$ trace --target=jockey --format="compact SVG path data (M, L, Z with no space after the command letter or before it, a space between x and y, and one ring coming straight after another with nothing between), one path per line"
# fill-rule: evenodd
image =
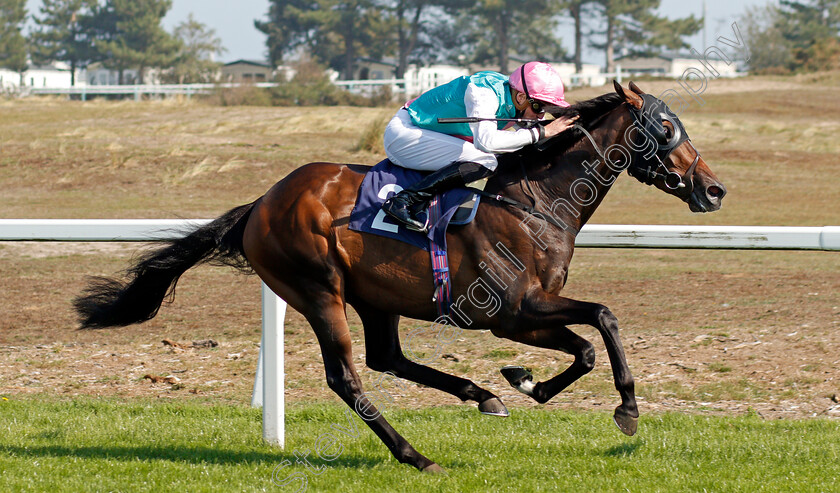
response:
M383 205L384 212L412 230L425 232L428 226L415 217L423 211L435 194L490 176L498 165L496 154L516 151L526 146L557 135L573 126L576 117L561 117L544 126L505 131L506 122L482 121L477 123L441 124L436 121L438 117L520 118L541 119L548 107L570 107L564 97L564 86L560 77L548 63L529 62L516 69L509 77L496 72L486 71L458 78L423 94L400 109L388 124L384 134L384 148L390 161L400 166L421 171L435 171L389 199Z

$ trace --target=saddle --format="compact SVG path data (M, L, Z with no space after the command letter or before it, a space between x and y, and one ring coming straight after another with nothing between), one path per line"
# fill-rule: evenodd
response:
M435 288L432 300L436 305L439 315L447 317L452 302L451 287L446 248L446 230L451 225L456 226L468 224L474 219L481 198L475 191L464 188L452 189L434 197L431 201L427 212L429 219L430 228L427 234L416 232L395 223L380 209L387 198L414 183L423 177L423 173L397 166L386 159L374 166L366 175L359 189L355 206L350 216L349 228L355 231L382 236L404 242L430 252ZM470 185L483 190L486 180Z
M436 197L440 208L439 218L432 218L433 211L429 211L431 228L427 234L415 232L395 223L380 208L387 198L414 183L423 177L423 173L395 165L386 159L374 166L366 175L359 189L355 206L351 213L349 226L351 230L392 238L429 251L430 247L429 241L434 240L437 244L445 246L445 234L448 227L468 224L474 219L480 200L480 195L466 188L460 188L449 190ZM477 188L483 188L484 182L479 182L471 185L481 184Z

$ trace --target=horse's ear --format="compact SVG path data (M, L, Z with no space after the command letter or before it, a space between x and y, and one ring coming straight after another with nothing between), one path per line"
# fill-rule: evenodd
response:
M639 95L642 95L646 93L640 89L632 80L629 84L629 88L634 92Z
M625 102L631 105L637 109L641 109L643 106L643 101L638 95L633 92L629 92L624 89L618 82L614 80L614 86L617 93L624 98Z

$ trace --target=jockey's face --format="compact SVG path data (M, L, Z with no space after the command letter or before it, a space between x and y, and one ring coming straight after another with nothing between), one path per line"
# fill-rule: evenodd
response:
M533 119L540 119L545 115L545 110L543 109L538 113L531 107L525 94L514 89L513 92L514 105L517 110L517 114L522 118Z

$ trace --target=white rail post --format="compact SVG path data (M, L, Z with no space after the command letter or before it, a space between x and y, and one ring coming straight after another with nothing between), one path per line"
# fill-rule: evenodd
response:
M252 402L253 407L262 404L263 412L263 438L270 443L278 445L283 448L285 444L284 387L284 319L286 307L286 303L272 292L266 285L262 282L262 318L263 322L261 344Z

